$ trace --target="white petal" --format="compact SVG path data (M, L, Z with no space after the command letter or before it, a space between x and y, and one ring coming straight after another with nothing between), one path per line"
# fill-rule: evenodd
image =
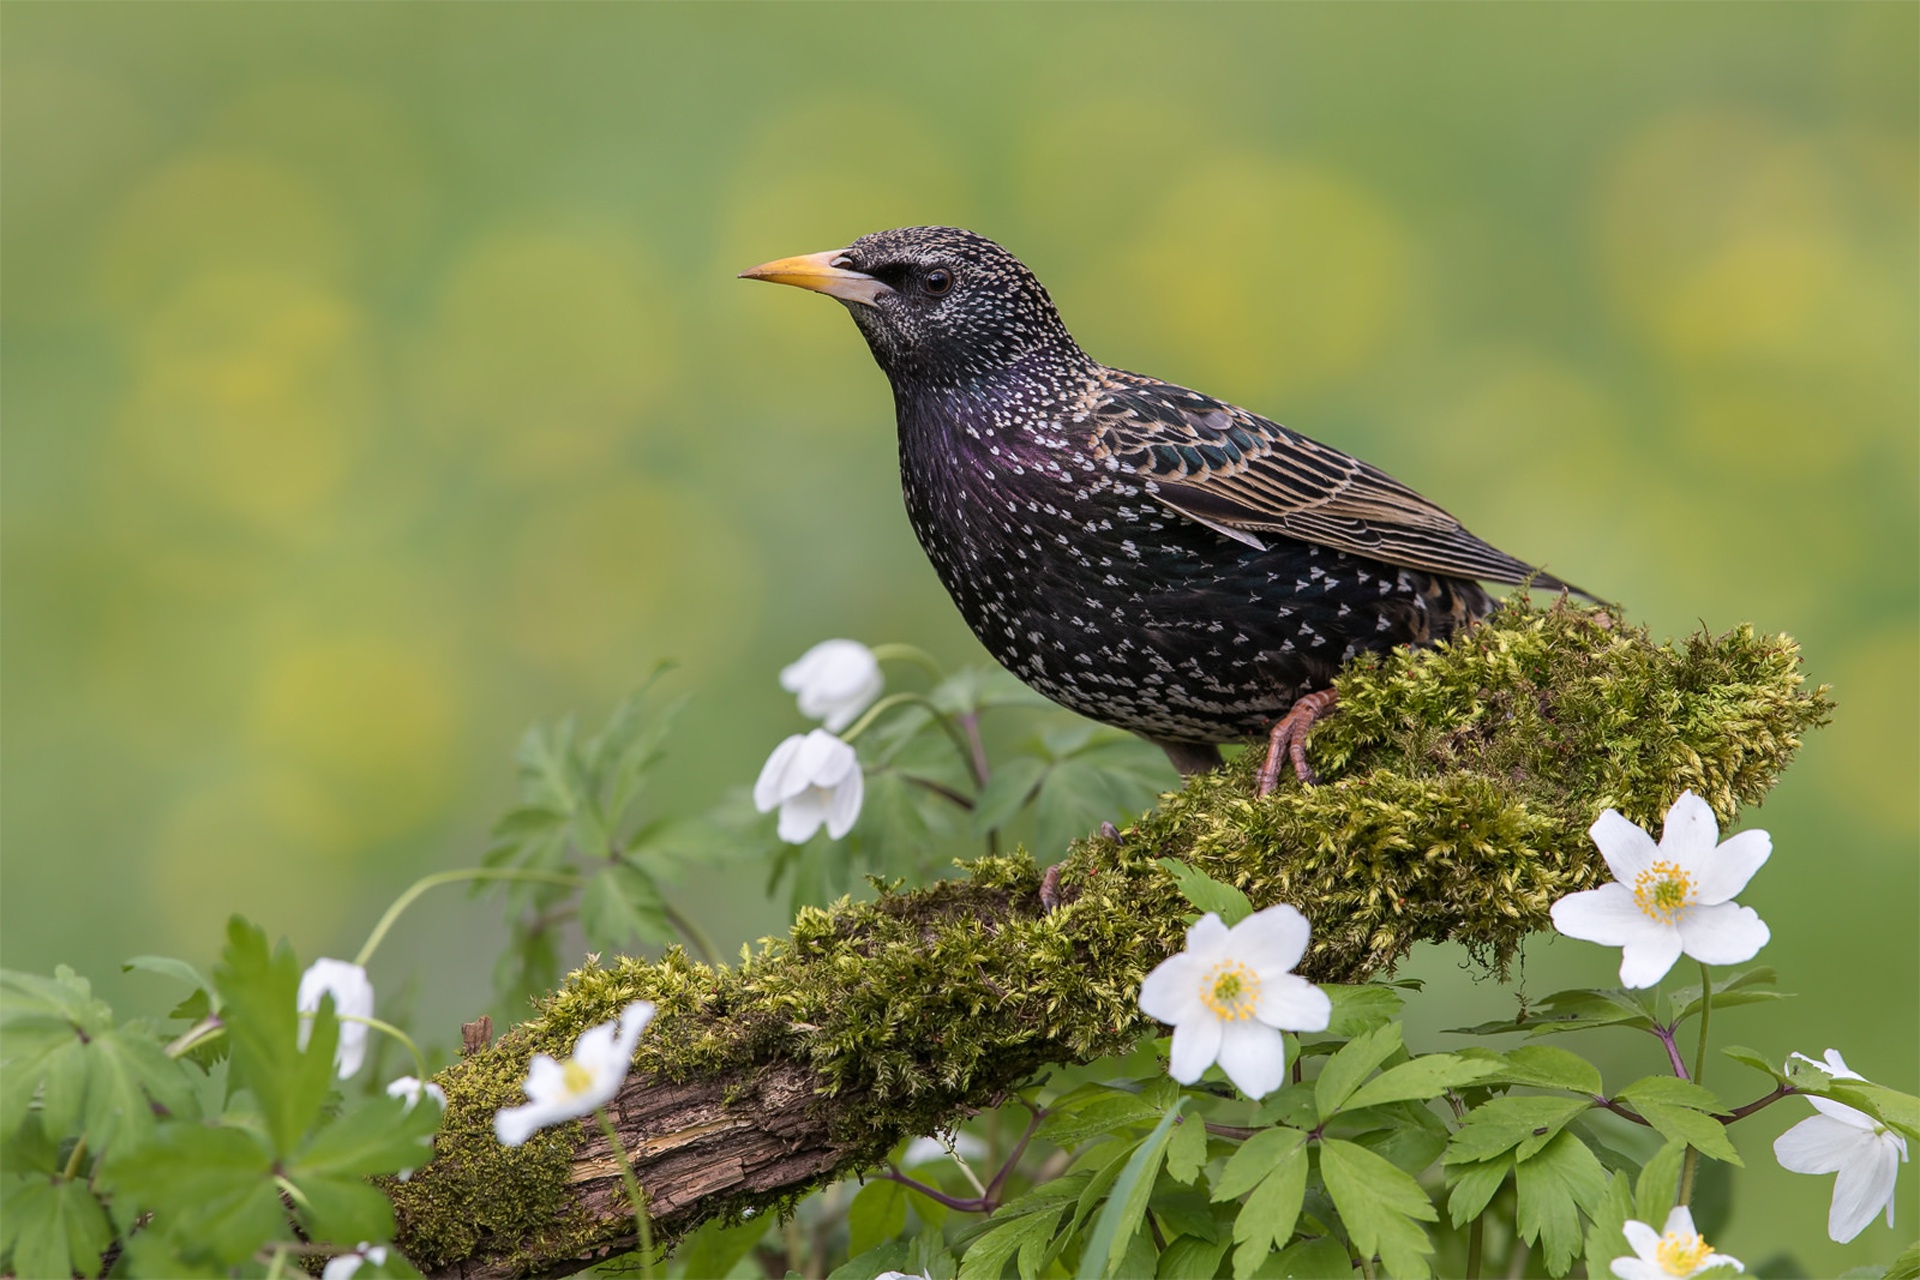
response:
M1648 1224L1637 1220L1629 1219L1622 1227L1623 1234L1627 1242L1639 1258L1646 1261L1654 1261L1661 1234Z
M843 778L849 769L857 765L857 758L852 748L836 736L822 729L814 729L806 735L791 767L789 777L811 786L830 787Z
M1279 1087L1285 1079L1286 1067L1284 1039L1279 1031L1254 1020L1224 1022L1218 1058L1222 1070L1242 1093L1256 1101Z
M1689 790L1685 792L1676 800L1667 813L1659 847L1662 856L1690 870L1700 865L1717 846L1719 837L1717 821L1710 807L1701 797Z
M1696 1235L1697 1233L1689 1208L1684 1205L1675 1205L1670 1211L1663 1228L1662 1235ZM1683 795L1683 799L1693 794L1689 792Z
M1835 1172L1862 1153L1865 1144L1872 1142L1872 1135L1855 1126L1827 1116L1816 1114L1801 1121L1782 1133L1773 1144L1774 1153L1781 1166L1789 1171L1804 1174L1823 1174Z
M1691 1274L1706 1271L1717 1267L1728 1266L1732 1268L1737 1272L1745 1272L1744 1264L1737 1259L1727 1255L1715 1252L1711 1252L1695 1266Z
M540 1103L530 1103L519 1107L503 1109L496 1113L495 1122L496 1136L505 1146L520 1146L538 1129L573 1117L554 1106Z
M1649 868L1656 859L1657 845L1647 833L1613 809L1608 809L1590 826L1589 833L1616 881L1630 882L1641 872Z
M591 1026L579 1034L572 1054L573 1060L591 1074L597 1075L619 1064L621 1056L617 1042L619 1026L612 1020Z
M787 772L805 739L802 735L792 735L782 741L769 756L754 786L753 799L757 810L763 813L773 811L789 793L786 784Z
M615 1045L619 1059L629 1068L639 1037L657 1013L657 1008L650 1000L634 1000L624 1007L618 1021L618 1032Z
M374 990L363 966L329 958L319 958L304 972L296 996L296 1008L304 1012L317 1012L323 997L331 995L339 1030L335 1056L339 1077L353 1076L364 1062L369 1029L366 1023L350 1019L372 1017L374 1012ZM304 1049L311 1036L311 1020L302 1019L297 1043Z
M1620 883L1609 883L1595 889L1567 894L1550 907L1550 916L1557 930L1566 936L1611 946L1618 946L1669 928L1648 916L1634 901L1631 891Z
M1699 905L1686 910L1677 922L1676 926L1684 951L1697 960L1710 965L1729 965L1752 959L1770 938L1770 930L1753 909L1729 902L1713 905Z
M1824 1069L1831 1075L1838 1079L1850 1079L1865 1080L1864 1076L1850 1069L1837 1049L1829 1047L1824 1052Z
M1272 977L1263 977L1254 1015L1267 1026L1288 1030L1313 1032L1325 1030L1330 1021L1331 1001L1327 994L1317 986L1294 974L1285 973Z
M1200 984L1205 972L1189 953L1182 952L1165 959L1143 980L1137 1001L1142 1011L1159 1022L1175 1025L1203 1017L1213 1017L1200 999Z
M1621 1280L1669 1280L1664 1267L1655 1262L1650 1262L1638 1257L1620 1257L1612 1260L1610 1266L1613 1275Z
M1658 927L1653 931L1623 945L1620 978L1623 986L1634 989L1652 986L1664 977L1682 952L1682 942L1678 930L1667 927Z
M1830 1099L1810 1095L1807 1100L1821 1113L1834 1120L1857 1130L1864 1130L1871 1133L1878 1127L1878 1123L1865 1113L1846 1105Z
M525 1093L537 1103L550 1103L566 1097L568 1093L564 1071L559 1062L549 1055L542 1053L534 1056L529 1065L528 1077L522 1086Z
M783 802L780 806L777 834L782 841L792 844L802 844L811 838L828 817L826 794L814 787Z
M837 840L842 838L852 829L860 813L864 794L864 778L856 762L851 771L833 789L828 805L827 827L830 838Z
M1186 950L1205 966L1209 966L1217 960L1226 948L1230 933L1217 913L1208 912L1190 926L1186 936Z
M1253 913L1230 930L1226 944L1229 955L1251 967L1264 982L1270 975L1277 976L1293 969L1305 952L1310 936L1310 923L1296 908L1286 904L1278 904Z
M1770 835L1765 830L1747 830L1732 836L1697 866L1695 899L1701 903L1714 904L1728 901L1742 891L1755 873L1769 858L1771 851Z
M351 1280L366 1260L358 1252L338 1256L331 1259L324 1265L321 1275L321 1280Z
M1831 1239L1843 1243L1852 1240L1885 1208L1890 1207L1897 1181L1899 1156L1892 1144L1871 1138L1872 1148L1839 1168L1830 1209L1828 1229Z
M1176 1024L1172 1039L1169 1069L1170 1076L1181 1084L1193 1084L1218 1057L1222 1041L1222 1021L1210 1014Z

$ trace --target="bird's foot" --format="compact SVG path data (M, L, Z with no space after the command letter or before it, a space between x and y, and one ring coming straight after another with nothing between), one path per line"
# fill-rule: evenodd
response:
M1259 772L1255 795L1264 797L1275 789L1283 760L1290 760L1300 781L1309 785L1319 782L1318 775L1306 761L1304 752L1311 726L1337 701L1337 691L1329 689L1302 696L1271 729L1269 753Z

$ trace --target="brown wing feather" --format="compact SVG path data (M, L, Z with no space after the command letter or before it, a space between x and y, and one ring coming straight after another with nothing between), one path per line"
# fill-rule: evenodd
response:
M1083 424L1091 429L1094 452L1113 470L1132 473L1163 504L1230 536L1258 544L1260 532L1276 533L1404 567L1493 582L1580 591L1491 546L1465 529L1453 516L1373 466L1246 411L1176 386L1122 374L1094 396Z

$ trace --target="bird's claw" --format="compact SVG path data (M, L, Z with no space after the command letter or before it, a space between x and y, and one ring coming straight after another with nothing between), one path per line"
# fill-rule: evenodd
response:
M1256 795L1263 798L1275 789L1283 760L1290 761L1300 782L1305 785L1315 785L1320 779L1305 757L1305 748L1311 727L1337 700L1336 690L1328 689L1305 695L1274 725L1270 733L1268 754L1259 772L1256 784Z

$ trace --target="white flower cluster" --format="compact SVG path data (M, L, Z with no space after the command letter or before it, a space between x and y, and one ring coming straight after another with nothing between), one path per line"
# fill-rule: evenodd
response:
M844 838L857 820L864 797L864 775L853 747L838 736L880 695L885 683L876 657L872 649L854 640L833 639L815 645L780 673L780 685L796 695L801 714L823 721L825 727L783 739L765 763L753 790L754 806L763 813L779 810L777 834L786 843L804 844L824 825L831 839Z

